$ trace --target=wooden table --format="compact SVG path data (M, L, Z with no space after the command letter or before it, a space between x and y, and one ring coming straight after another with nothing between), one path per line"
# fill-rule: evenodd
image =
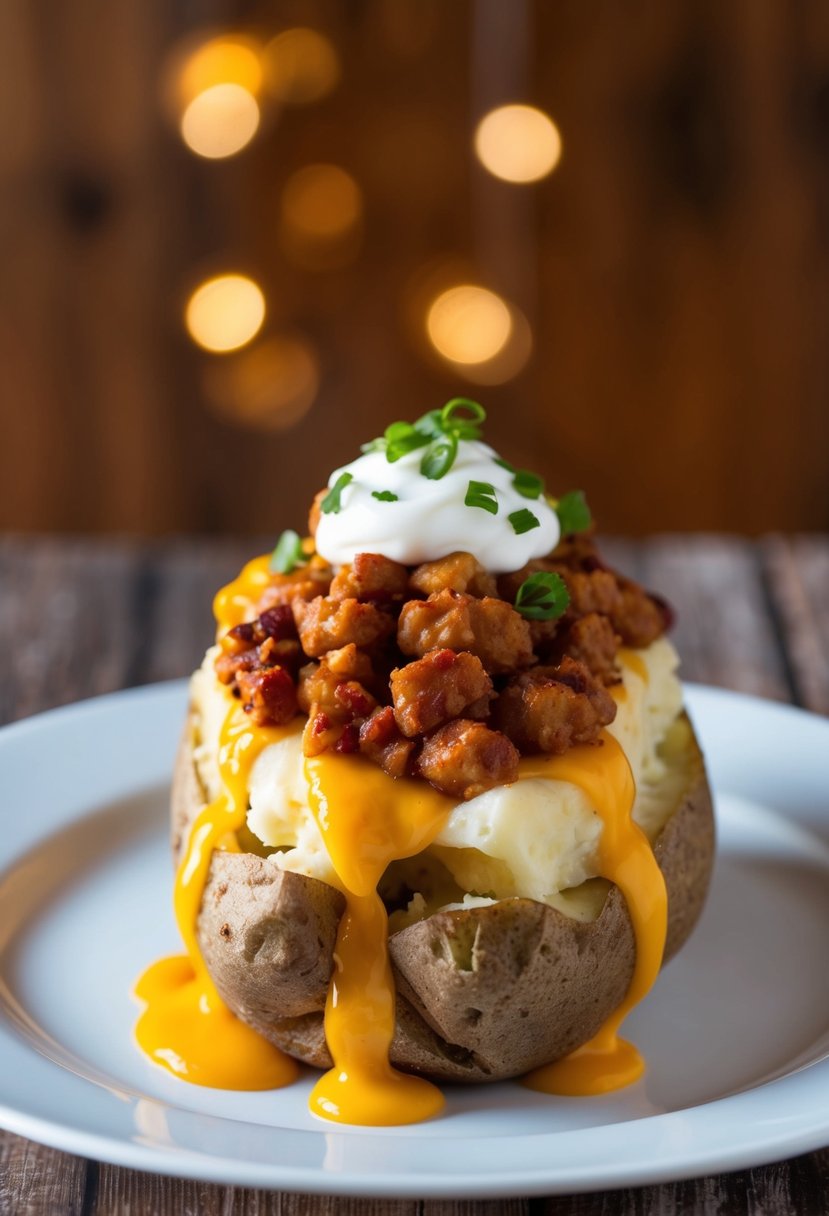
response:
M260 540L151 543L12 538L0 541L0 653L4 657L0 699L0 723L64 703L129 686L186 675L198 662L211 635L210 601L213 591L236 571L246 557L266 547ZM819 713L829 714L829 537L767 538L755 543L721 536L658 537L646 542L609 541L604 547L610 559L671 598L681 612L675 634L687 678L794 703ZM412 1216L481 1216L485 1213L608 1216L625 1213L753 1213L757 1216L829 1212L829 1149L740 1173L596 1195L485 1202L339 1200L227 1188L145 1174L80 1159L0 1132L0 1213L52 1214L155 1213L278 1214L282 1216L331 1212Z

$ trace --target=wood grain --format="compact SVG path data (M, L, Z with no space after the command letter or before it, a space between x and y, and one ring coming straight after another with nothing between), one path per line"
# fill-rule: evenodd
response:
M154 544L6 538L0 541L0 652L9 658L0 687L0 721L7 721L63 703L132 684L187 675L212 637L209 597L247 557L265 547L260 537L220 543L177 541ZM735 1174L597 1194L484 1202L348 1200L213 1186L87 1162L0 1131L0 1214L44 1216L57 1212L80 1216L175 1216L202 1213L212 1216L559 1216L731 1216L806 1216L829 1211L829 1149ZM770 537L756 544L727 537L664 537L645 542L609 540L606 555L672 599L679 611L676 639L684 655L685 676L829 711L829 537Z
M829 602L829 546L824 537L789 537L775 536L765 541L761 551L764 562L770 601L776 615L777 624L786 637L789 666L795 699L805 708L829 715L829 614L826 607Z
M30 1142L10 1133L0 1131L0 1212L8 1215L47 1216L55 1212L67 1216L82 1216L87 1174L87 1163L82 1159Z

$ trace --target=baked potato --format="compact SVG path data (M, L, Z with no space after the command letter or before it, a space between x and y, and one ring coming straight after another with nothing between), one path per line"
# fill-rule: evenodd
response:
M189 959L160 963L143 988L153 1029L144 1048L166 1065L179 1058L187 1076L194 1047L203 1084L205 1055L244 1061L245 1084L265 1080L246 1047L238 1053L227 1035L238 1033L274 1057L270 1044L311 1065L332 1070L315 1087L310 1109L326 1119L385 1124L428 1117L440 1107L435 1089L388 1067L446 1082L488 1082L533 1072L594 1039L593 1049L562 1066L571 1079L540 1078L565 1092L589 1093L631 1082L643 1061L615 1031L695 925L706 895L715 847L711 799L700 749L683 709L676 651L664 637L673 617L667 603L609 567L596 548L589 511L580 491L552 500L538 474L515 468L481 441L482 406L457 398L413 423L395 422L349 465L334 472L312 506L309 539L286 531L272 554L255 559L214 600L218 637L191 681L191 710L178 755L172 798L177 912ZM187 1002L189 1032L167 1014ZM211 1027L225 1019L220 1048Z
M446 1082L485 1082L513 1077L568 1053L591 1037L625 996L633 972L635 945L626 905L618 889L595 879L585 884L585 898L594 904L588 919L578 919L537 900L515 897L476 906L438 911L391 934L389 948L397 991L397 1025L389 1058L398 1067ZM260 852L214 853L198 921L198 946L222 999L237 1016L290 1055L320 1069L332 1066L323 1031L323 1014L333 966L333 952L344 899L340 892L318 879L279 869ZM672 807L653 847L668 890L668 929L664 961L672 957L690 935L704 904L714 855L714 826L711 797L701 753L689 720L683 714L672 727L661 750ZM208 799L193 756L199 743L197 719L191 714L179 749L172 791L173 853L178 860L191 823Z

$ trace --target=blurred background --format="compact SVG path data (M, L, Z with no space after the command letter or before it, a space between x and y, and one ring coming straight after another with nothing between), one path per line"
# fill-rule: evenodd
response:
M829 528L829 7L819 2L527 0L76 0L5 0L0 7L0 410L0 528L133 533L277 531L302 524L312 492L392 419L414 417L459 393L479 399L489 411L488 438L514 462L541 471L555 491L584 487L604 528L634 534L673 529L780 530Z

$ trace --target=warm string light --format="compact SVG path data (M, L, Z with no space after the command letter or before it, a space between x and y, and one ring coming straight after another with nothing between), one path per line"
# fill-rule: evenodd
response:
M537 108L521 104L510 104L493 109L482 118L475 133L474 143L477 156L487 170L500 179L515 183L529 183L537 181L551 173L560 160L562 147L559 131L549 116Z
M432 302L427 315L427 331L434 348L449 361L462 364L482 363L494 357L508 341L513 326L509 309L501 297L483 287L472 285L458 285L443 292Z
M341 237L359 221L362 211L361 191L355 181L344 169L332 164L312 164L296 171L286 183L282 197L282 218L287 225L303 237L325 241Z
M285 184L280 201L280 242L289 259L310 270L332 270L348 264L356 255L359 248L363 210L362 192L353 177L339 166L331 164L310 164L296 171Z
M208 399L217 414L237 424L253 429L272 432L283 430L296 424L307 413L317 394L319 383L319 361L313 348L305 338L294 334L279 334L259 342L244 350L213 363L205 369L204 382Z
M178 84L181 101L186 105L198 94L218 84L233 83L245 88L254 95L258 95L262 82L262 71L259 46L251 40L240 36L229 36L225 35L208 40L189 53L180 67Z
M304 105L319 101L335 88L340 79L340 63L336 50L329 39L314 29L298 27L283 31L271 40L264 49L262 57L266 87L275 100L284 105Z
M251 140L259 127L260 111L255 97L242 86L230 83L212 86L198 94L189 104L182 115L180 127L182 138L192 152L207 159L217 159L229 157L242 150Z
M258 97L263 83L259 47L245 38L224 36L209 40L191 52L180 62L175 90L178 109L180 135L190 150L206 159L220 159L234 155L249 144L259 127L261 118Z
M260 126L262 86L277 103L298 106L316 102L336 88L340 74L340 61L332 42L317 30L301 27L283 30L263 48L242 35L222 35L179 51L167 64L164 92L167 107L176 117L182 140L193 153L210 160L233 156L251 142ZM273 336L208 368L209 392L217 409L241 422L271 430L291 424L308 409L318 389L319 369L316 353L304 339L285 334ZM298 260L321 270L345 261L357 250L363 198L355 180L339 166L318 164L299 169L287 182L281 203L281 228ZM206 351L227 356L252 343L265 321L265 297L259 285L245 275L227 274L204 281L192 292L185 309L185 324L191 339Z
M472 284L461 284L442 291L428 306L426 314L426 332L435 350L468 380L481 385L496 385L511 379L522 370L532 350L532 336L529 324L521 311L491 290Z
M281 105L302 106L326 97L340 82L340 60L331 40L314 29L299 27L281 31L263 49L247 38L227 35L208 40L179 62L176 87L179 128L184 142L195 154L212 160L232 156L250 144L260 126L262 90ZM251 278L229 273L203 282L189 298L184 319L191 338L205 350L231 356L209 366L206 387L217 411L243 424L265 429L281 429L300 418L317 396L320 362L306 340L286 334L272 336L246 349L262 328L266 311L263 291ZM426 310L426 333L436 353L473 383L498 385L519 373L532 351L532 332L519 308L484 286L461 282L433 296ZM318 163L300 167L287 180L280 199L280 241L287 255L309 270L329 270L347 264L359 249L364 208L362 193L355 179L339 165ZM554 170L561 156L561 137L550 116L535 107L517 104L497 107L482 118L474 134L474 148L482 165L497 178L514 183L536 182Z
M235 350L249 343L259 331L265 318L265 300L262 290L251 278L238 274L226 274L208 279L196 288L188 300L185 311L185 323L191 338L204 349L214 353L222 353Z

